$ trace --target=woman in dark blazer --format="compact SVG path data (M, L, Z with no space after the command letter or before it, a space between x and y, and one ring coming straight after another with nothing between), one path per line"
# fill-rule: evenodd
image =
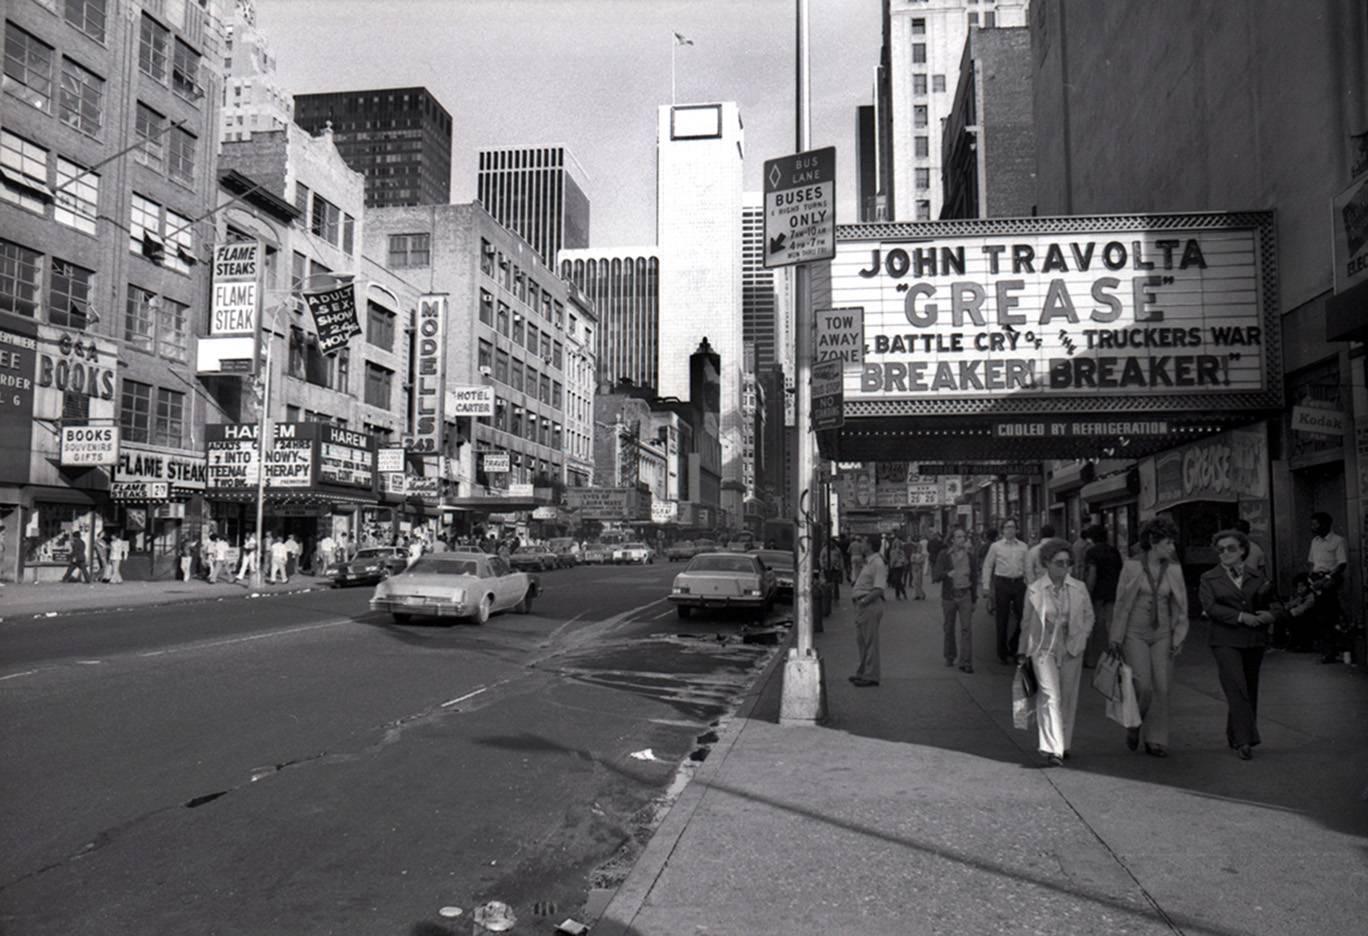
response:
M1227 740L1242 760L1251 760L1253 747L1261 743L1256 722L1260 665L1268 640L1269 630L1280 610L1271 583L1252 567L1244 565L1249 553L1249 539L1238 530L1222 530L1212 540L1221 563L1202 575L1199 584L1199 601L1210 622L1210 644L1217 662L1220 682L1228 703Z

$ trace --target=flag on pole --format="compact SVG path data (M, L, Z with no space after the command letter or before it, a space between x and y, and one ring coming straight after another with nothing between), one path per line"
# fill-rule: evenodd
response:
M676 31L673 35L677 45L684 45L693 46L694 44L693 40L687 38L680 33Z

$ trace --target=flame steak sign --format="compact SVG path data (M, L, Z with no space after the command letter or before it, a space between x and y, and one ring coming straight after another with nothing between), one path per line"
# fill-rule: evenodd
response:
M1256 231L1231 229L1104 234L1031 234L948 236L907 246L851 241L842 244L832 268L832 304L864 307L867 350L862 370L848 377L847 398L979 397L988 392L1030 397L1106 393L1263 390L1267 382Z

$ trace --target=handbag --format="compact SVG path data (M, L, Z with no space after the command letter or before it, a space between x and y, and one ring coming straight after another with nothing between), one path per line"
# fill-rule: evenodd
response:
M1023 730L1028 730L1035 715L1035 692L1033 688L1028 688L1025 667L1018 667L1012 682L1012 706L1013 724L1016 729Z
M1119 701L1122 696L1121 676L1120 669L1124 664L1120 655L1109 649L1098 661L1092 680L1092 686L1109 701Z
M1024 683L1026 693L1030 696L1034 696L1038 690L1038 679L1034 671L1033 663L1028 656L1024 662L1018 665L1018 672L1022 678Z
M1122 661L1120 668L1121 699L1106 702L1106 716L1127 729L1140 727L1142 721L1135 690L1133 669Z

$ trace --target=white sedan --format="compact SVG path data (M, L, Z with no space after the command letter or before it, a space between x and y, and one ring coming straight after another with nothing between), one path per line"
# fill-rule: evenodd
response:
M529 613L534 599L540 592L539 581L526 573L514 571L498 555L475 553L437 553L424 555L402 572L379 583L370 601L370 610L390 613L397 623L405 623L416 615L422 616L467 618L478 624L484 624L492 614L502 610L515 609L521 613Z
M645 564L652 563L654 559L654 552L647 544L640 542L630 542L615 548L612 555L612 561L617 564L628 563L636 563Z

